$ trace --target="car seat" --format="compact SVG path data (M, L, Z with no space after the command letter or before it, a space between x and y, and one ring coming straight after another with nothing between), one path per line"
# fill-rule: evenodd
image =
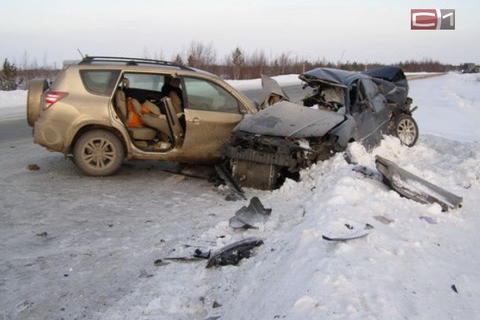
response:
M171 139L172 135L167 119L166 115L161 114L159 107L153 103L147 100L141 105L138 100L134 99L132 102L135 110L140 116L141 121L147 126L155 129L166 135Z
M128 110L126 96L123 90L119 89L115 94L115 104L118 111L118 114L125 125L129 133L133 140L151 140L155 139L157 135L157 131L153 128L141 126L139 127L127 127L128 119Z

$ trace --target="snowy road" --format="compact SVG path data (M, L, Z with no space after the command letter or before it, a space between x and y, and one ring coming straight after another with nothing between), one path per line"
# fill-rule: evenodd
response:
M225 190L203 179L190 178L161 171L159 163L135 162L124 165L116 176L101 178L85 177L60 154L51 153L32 143L30 138L0 143L0 319L147 319L151 320L198 319L219 316L220 320L311 319L474 319L480 317L480 257L478 249L480 218L476 209L480 206L480 135L477 126L480 116L480 81L473 75L451 75L411 82L411 95L420 107L416 114L421 132L420 144L410 149L400 145L396 139L388 138L370 154L354 143L349 150L356 161L375 171L374 156L378 154L394 161L406 169L464 198L464 208L443 214L438 205L424 205L402 198L384 186L378 176L367 178L356 172L339 155L302 172L302 182L288 181L282 188L273 192L246 190L248 198L258 196L267 208L272 208L272 216L256 230L236 231L229 228L228 221L247 201L230 202L225 200ZM250 236L262 237L266 243L255 250L255 256L241 262L239 266L205 269L205 261L185 262L165 261L166 257L191 255L194 248L213 249ZM344 243L332 243L322 240L322 235L349 231L345 224L361 231L367 222L374 227L368 237ZM29 170L34 163L40 170ZM155 263L159 258L167 263Z

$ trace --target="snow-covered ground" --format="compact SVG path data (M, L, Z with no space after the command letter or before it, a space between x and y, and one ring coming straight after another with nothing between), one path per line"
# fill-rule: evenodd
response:
M229 218L248 201L226 202L223 187L216 188L205 180L184 177L157 170L156 163L130 163L114 177L92 178L82 176L70 162L28 141L0 144L0 319L199 319L258 320L279 319L480 319L480 253L479 249L480 165L480 76L452 74L412 81L410 95L419 108L414 114L421 131L421 138L414 148L403 147L396 138L387 137L370 154L359 144L352 144L349 151L356 162L375 171L375 155L381 155L417 175L463 198L463 208L443 213L440 206L420 204L402 197L387 188L378 177L368 178L357 172L339 154L304 171L300 182L287 181L278 191L245 190L249 199L256 196L272 211L270 218L257 229L236 232L227 225ZM191 255L195 248L215 250L225 245L251 236L261 237L265 243L256 249L253 257L241 261L239 265L205 269L206 260L190 262L167 261L166 257ZM24 117L25 91L0 92L0 115ZM321 236L363 230L366 224L373 226L367 237L347 242L327 242ZM261 85L259 80L231 83L243 89ZM296 76L279 78L282 84L297 82ZM31 172L26 166L35 163L41 168Z

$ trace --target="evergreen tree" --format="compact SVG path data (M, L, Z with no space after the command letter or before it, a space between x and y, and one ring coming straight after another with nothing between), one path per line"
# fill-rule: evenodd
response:
M16 66L12 63L9 63L7 59L5 59L3 66L3 68L0 74L0 90L5 91L17 90L17 84L16 80L17 76L17 70Z
M173 62L173 63L179 65L183 65L183 63L184 65L183 60L179 54L177 54L174 59Z
M240 79L242 67L243 67L245 61L241 50L239 47L236 47L234 51L233 50L231 60L233 67L233 72L234 80L236 80Z

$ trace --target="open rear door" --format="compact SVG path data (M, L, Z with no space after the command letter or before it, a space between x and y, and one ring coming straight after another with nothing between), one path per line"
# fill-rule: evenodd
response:
M160 100L165 108L168 123L170 127L170 132L171 138L177 148L183 145L184 137L184 131L182 127L178 117L176 115L175 109L170 98L165 97Z

